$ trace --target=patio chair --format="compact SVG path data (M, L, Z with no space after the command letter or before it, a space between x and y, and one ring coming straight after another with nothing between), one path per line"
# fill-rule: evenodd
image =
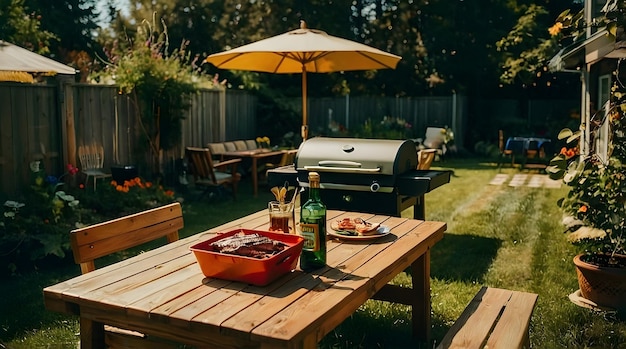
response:
M503 130L499 130L498 133L498 137L499 153L500 151L498 162L498 168L500 169L502 165L504 158L509 157L511 158L511 165L513 168L515 160L515 155L513 149L507 148L505 144L504 135L504 134Z
M98 179L107 178L113 176L109 173L107 173L103 170L104 158L104 150L102 145L92 144L90 145L81 145L78 149L78 154L81 167L81 172L86 175L86 183L89 183L89 179L92 178L94 191L96 190L96 184Z
M173 203L167 205L74 230L70 232L70 239L75 262L80 265L81 273L85 274L95 270L95 259L126 250L162 237L166 237L168 244L179 239L178 231L184 227L181 203ZM137 332L107 325L82 317L80 321L80 331L92 331L95 326L104 326L106 348L155 348L161 349L178 348L177 344Z
M223 158L222 154L226 152L227 151L223 143L208 143L207 146L210 150L213 157L214 161L219 161L223 160Z
M437 153L437 149L425 149L418 151L418 162L417 169L420 170L426 170L430 169L432 163Z
M219 194L221 189L230 186L232 190L233 199L236 199L237 189L241 176L237 171L237 167L241 162L240 158L231 159L214 163L211 152L208 148L186 147L186 154L189 160L190 169L194 179L194 184L197 186L205 187L204 195L218 189Z
M435 156L438 156L441 160L446 154L447 150L445 140L445 129L436 127L427 127L425 134L425 138L422 143L425 148L430 149L435 149L436 153Z
M298 149L293 149L291 150L286 150L280 157L279 161L267 162L265 165L266 170L273 169L279 167L288 166L286 165L294 164L296 154L297 154Z

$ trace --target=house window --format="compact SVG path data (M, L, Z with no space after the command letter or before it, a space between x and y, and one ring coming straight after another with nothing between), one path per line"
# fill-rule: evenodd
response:
M604 16L602 10L608 0L593 0L585 2L586 12L585 10L586 16L586 20L590 22L594 19ZM588 36L589 36L598 31L599 27L597 25L593 25L589 27Z
M597 135L594 140L595 144L595 151L596 155L602 162L606 162L607 158L609 137L609 124L608 120L609 108L609 102L611 83L611 75L600 75L598 81L598 105L601 107L597 113L591 117L601 123L597 131Z

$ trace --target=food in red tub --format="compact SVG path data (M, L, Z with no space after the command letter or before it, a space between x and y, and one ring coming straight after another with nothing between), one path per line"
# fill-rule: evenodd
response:
M297 235L245 229L237 229L214 237L210 239L191 246L190 250L194 253L203 273L207 277L217 278L248 283L253 285L264 286L281 276L295 269L303 246L303 238ZM263 244L251 248L254 244L248 246L244 243L239 244L235 241L241 238L241 241L268 238ZM232 252L239 249L250 256L237 254ZM222 249L226 249L229 253L218 252ZM227 243L230 238L232 243Z

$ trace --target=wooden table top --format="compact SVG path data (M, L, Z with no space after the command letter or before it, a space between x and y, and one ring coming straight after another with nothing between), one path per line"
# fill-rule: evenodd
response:
M316 343L348 317L398 274L428 253L429 249L442 238L446 227L446 223L340 211L328 211L328 222L345 217L360 217L372 222L380 222L390 228L391 234L370 242L344 242L334 239L328 241L327 267L311 273L304 273L298 269L263 287L204 277L189 246L212 237L216 233L241 228L266 230L268 223L267 209L206 231L46 288L44 294L46 309L78 315L85 318L111 325L130 329L187 344L238 348L245 347L269 347L314 348Z
M267 157L282 154L288 150L273 150L265 148L259 148L252 150L228 151L220 154L223 156L228 157L243 157L258 158Z

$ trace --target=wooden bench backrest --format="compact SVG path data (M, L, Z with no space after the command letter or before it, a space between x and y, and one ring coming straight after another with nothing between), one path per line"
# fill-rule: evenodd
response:
M180 203L173 203L164 206L78 229L71 231L70 236L75 262L80 264L82 274L95 270L94 260L112 253L121 251L166 236L168 243L178 240L179 236L178 231L183 228L183 218Z

